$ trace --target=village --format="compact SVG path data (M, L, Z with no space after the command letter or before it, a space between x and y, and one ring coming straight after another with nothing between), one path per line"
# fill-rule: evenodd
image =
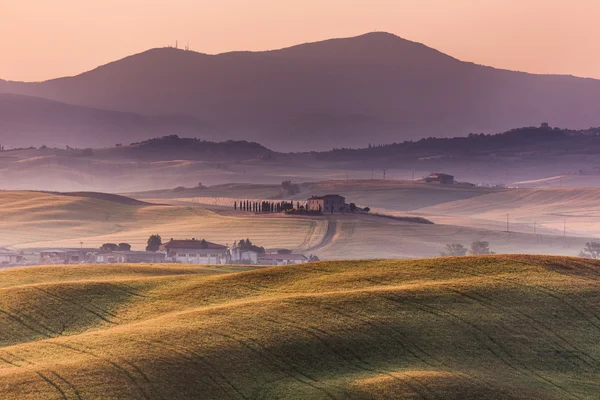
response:
M296 253L287 249L269 249L252 243L249 238L236 240L231 244L215 243L205 238L172 238L164 243L157 233L149 238L145 249L135 250L127 243L106 243L97 248L84 247L82 241L79 247L51 248L38 248L17 250L6 248L0 248L0 268L16 266L74 264L106 264L161 263L219 265L243 265L280 266L320 261L316 255ZM292 216L297 215L325 216L335 214L369 214L370 207L359 207L353 203L347 203L346 198L338 194L327 194L320 196L312 196L305 201L270 201L236 200L233 206L234 211L249 212L257 214L270 213L279 213ZM423 178L424 182L446 185L455 183L453 176L441 173L434 173Z
M263 247L252 243L250 239L235 240L232 245L215 243L203 238L171 239L164 243L158 234L150 236L145 250L133 250L128 243L106 243L98 248L81 247L67 248L40 248L17 251L6 248L0 248L0 267L35 265L96 264L168 263L183 264L220 265L244 265L281 266L319 261L318 256L301 254L285 249L279 249L268 251ZM369 212L369 208L360 208L352 203L348 204L343 196L335 194L320 196L313 196L301 205L297 203L295 208L293 202L257 202L245 200L235 201L234 210L258 213L269 212L277 212L287 214L300 214L323 215L351 212Z

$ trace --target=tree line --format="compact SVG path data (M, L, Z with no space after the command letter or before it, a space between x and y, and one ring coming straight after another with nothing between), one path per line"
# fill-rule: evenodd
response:
M473 255L490 255L495 253L490 250L490 246L489 242L485 241L473 241L469 250L464 245L457 243L453 243L445 245L444 251L440 254L443 256L466 256L468 252Z
M267 201L261 201L241 200L239 201L234 201L233 209L243 211L249 211L257 213L279 213L294 209L294 201L281 201L277 202ZM301 208L300 202L296 202L296 208L299 209Z

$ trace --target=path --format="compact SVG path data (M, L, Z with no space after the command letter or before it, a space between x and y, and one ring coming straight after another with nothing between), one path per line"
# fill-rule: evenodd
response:
M306 249L305 252L313 252L322 248L328 245L332 242L333 238L337 232L337 225L338 227L337 220L333 217L327 217L328 223L327 230L320 242L316 245Z

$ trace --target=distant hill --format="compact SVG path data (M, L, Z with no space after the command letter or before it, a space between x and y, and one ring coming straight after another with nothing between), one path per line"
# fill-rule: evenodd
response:
M544 125L539 127L528 127L516 128L499 134L470 134L466 137L437 138L433 137L425 138L415 141L377 145L360 148L336 148L330 151L313 153L319 159L331 161L336 160L358 160L371 159L380 160L384 157L389 157L390 161L401 162L408 159L412 160L420 158L465 158L473 161L483 157L515 157L526 158L532 161L560 156L579 154L594 156L600 153L600 127L583 130L576 130L556 128Z
M131 141L141 140L171 132L180 132L189 136L218 137L218 131L209 125L193 117L185 116L146 116L138 114L71 105L36 97L0 93L0 144L7 146L47 146L99 147L123 142L127 144Z
M187 115L222 129L222 139L242 139L260 142L279 150L300 150L366 146L369 142L386 143L430 136L441 137L463 135L473 132L497 132L520 126L536 125L543 121L579 129L600 125L600 81L569 76L537 75L496 69L463 62L420 44L386 33L370 33L363 36L305 44L280 50L261 52L238 52L210 55L170 48L153 49L100 67L77 76L36 83L0 82L0 91L31 95L78 105L151 115ZM97 134L84 133L91 141ZM130 135L124 135L124 140L131 141Z

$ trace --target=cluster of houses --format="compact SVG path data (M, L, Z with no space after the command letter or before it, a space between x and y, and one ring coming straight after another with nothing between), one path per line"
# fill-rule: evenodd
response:
M248 248L240 246L237 242L232 246L227 246L193 238L182 240L173 239L161 245L158 251L108 251L97 248L60 248L38 249L39 260L34 260L20 253L7 249L0 248L0 265L39 264L43 265L56 264L93 264L138 263L172 263L195 264L249 264L274 266L306 263L313 260L301 254L295 254L288 251L282 251L274 253L267 253L256 247Z
M227 246L193 238L181 240L173 239L161 245L158 251L111 250L95 248L60 248L38 249L34 253L39 255L39 261L31 259L31 252L26 256L8 249L0 248L0 265L39 264L43 265L56 264L93 264L142 263L222 264L288 265L306 263L317 259L313 256L309 258L302 254L295 254L289 251L280 251L273 253L266 253L264 249L253 246L243 246L237 243L232 246ZM327 213L338 213L362 211L369 212L368 208L360 209L353 204L347 204L345 197L335 194L321 196L314 196L306 201L306 210Z

